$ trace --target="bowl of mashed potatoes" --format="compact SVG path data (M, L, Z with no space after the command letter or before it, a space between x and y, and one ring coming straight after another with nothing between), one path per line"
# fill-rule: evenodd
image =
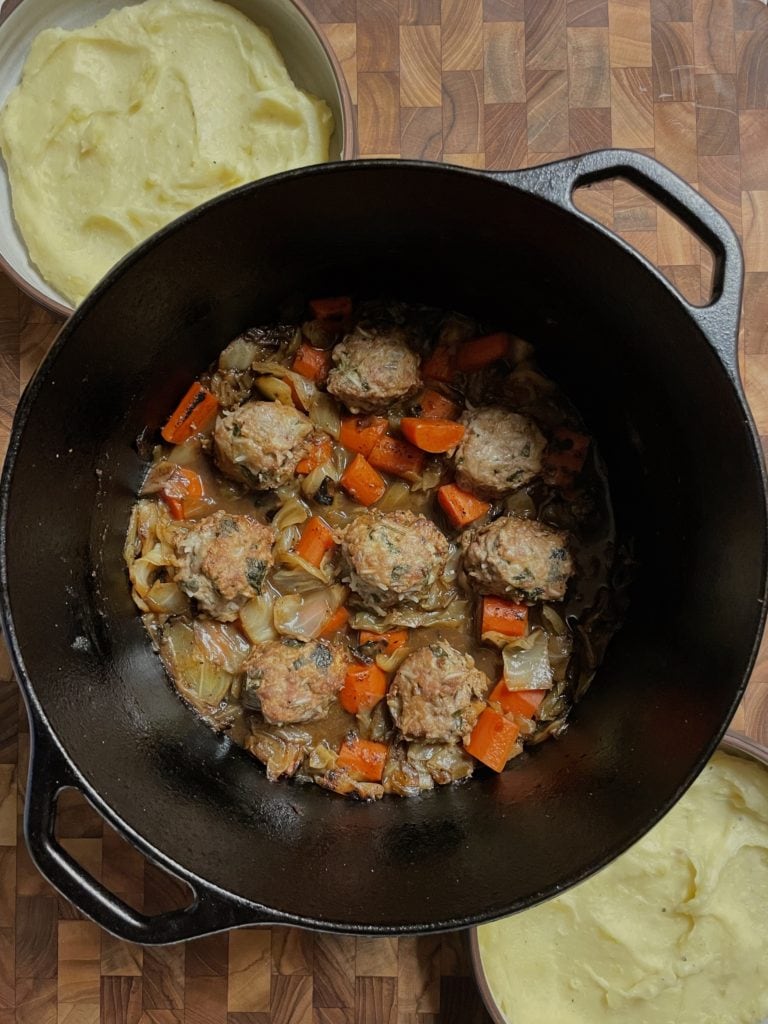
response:
M0 6L0 265L33 299L67 316L105 273L131 249L176 217L223 192L268 175L326 161L351 158L354 148L351 101L339 62L299 0L147 0L118 4L113 0L8 0Z
M768 749L738 734L729 733L708 765L680 801L645 837L601 872L562 895L517 915L483 925L471 932L472 961L480 990L494 1024L671 1024L766 1024L768 1020L768 988L765 971L768 942Z

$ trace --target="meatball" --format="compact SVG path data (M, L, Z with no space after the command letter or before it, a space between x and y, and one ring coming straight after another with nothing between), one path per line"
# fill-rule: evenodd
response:
M484 706L484 701L491 684L489 678L475 667L473 659L441 641L420 649L406 658L395 675L387 696L387 703L396 726L405 740L424 740L436 742L454 742L470 734Z
M340 644L321 640L306 642L290 639L267 642L255 648L246 661L245 704L252 708L259 708L266 722L279 725L301 723L320 719L327 714L335 696L344 684L346 669L350 659L346 648Z
M307 439L314 429L311 422L304 414L292 407L275 402L250 401L231 412L222 411L216 422L214 433L215 456L217 465L225 475L255 490L270 490L288 482L293 477L298 463L308 451Z
M261 593L264 580L273 562L272 548L275 540L275 531L246 515L231 515L221 510L186 527L177 528L173 539L177 569L174 578L185 593L196 600L200 608L221 621L232 621L237 618L240 608L251 598Z
M573 572L573 562L567 547L567 535L538 521L505 516L474 531L468 531L462 538L465 572L477 585L479 592L500 595L511 595L516 599L531 603L541 600L560 600L564 597L568 580Z
M437 527L426 516L403 510L389 512L374 510L359 515L339 533L343 562L343 578L364 603L375 608L387 608L406 603L423 606L439 607L444 588L435 586L445 573L450 551L449 543Z
M333 349L333 359L335 366L328 375L327 390L347 406L353 414L386 410L392 404L415 393L420 388L419 357L408 346L405 332L398 328L358 328Z
M464 438L455 453L456 479L459 486L484 498L495 499L524 485L540 473L546 441L535 424L525 417L502 408L490 406L465 413L461 420L466 427Z

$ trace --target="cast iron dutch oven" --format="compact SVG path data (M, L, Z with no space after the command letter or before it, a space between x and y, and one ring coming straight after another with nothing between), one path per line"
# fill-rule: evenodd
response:
M426 163L371 161L301 170L243 187L178 220L127 257L70 318L19 405L2 484L2 599L5 631L30 714L33 743L25 832L34 861L57 888L106 929L140 943L170 942L237 925L278 922L355 932L415 932L464 926L531 906L589 875L634 842L682 794L718 744L746 684L763 621L766 586L766 499L759 445L738 380L736 349L742 265L735 234L709 205L669 171L637 154L606 151L529 170L487 174ZM309 295L347 293L400 296L495 316L537 344L543 364L575 401L606 458L620 536L633 544L637 564L626 620L565 736L515 760L507 771L411 799L386 798L369 806L297 783L270 784L251 757L208 729L173 693L132 604L120 554L130 509L146 466L146 444L190 382L234 335L256 322L297 315ZM573 206L573 188L619 175L641 186L687 224L715 254L714 300L703 309L690 305L640 256ZM186 909L150 919L126 907L72 860L53 835L57 794L73 786L148 857L187 881L197 895Z

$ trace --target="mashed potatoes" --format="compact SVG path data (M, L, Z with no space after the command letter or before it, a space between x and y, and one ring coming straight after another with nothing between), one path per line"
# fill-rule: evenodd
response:
M0 115L0 145L10 173L14 212L31 257L45 279L75 304L132 247L175 217L227 189L279 171L327 160L333 122L327 104L296 89L271 38L237 10L215 0L149 0L139 5L116 10L89 28L72 31L48 29L35 38L19 84Z
M510 1024L757 1024L768 1016L768 770L754 763L719 752L680 803L637 845L594 878L542 906L478 929L480 950L490 988Z

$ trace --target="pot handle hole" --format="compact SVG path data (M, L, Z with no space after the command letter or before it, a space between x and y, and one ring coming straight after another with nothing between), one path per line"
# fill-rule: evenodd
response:
M576 206L573 199L574 193L580 187L616 178L627 180L645 192L688 227L711 252L713 257L712 297L707 305L695 306L678 292L680 299L716 351L734 379L738 380L737 344L743 274L743 258L737 236L723 216L695 190L671 170L652 158L630 150L607 149L520 171L491 174L509 183L556 203L576 216L615 238L627 249L628 244ZM631 251L670 287L674 287L643 256Z
M55 834L57 800L67 788L82 791L75 774L56 744L43 729L33 727L32 744L24 819L25 838L32 858L39 870L60 893L97 924L121 939L140 944L161 944L174 943L246 924L274 923L274 916L266 912L260 918L253 908L242 907L214 888L184 880L191 892L191 902L186 907L152 916L138 912L106 888L80 865L59 843Z

